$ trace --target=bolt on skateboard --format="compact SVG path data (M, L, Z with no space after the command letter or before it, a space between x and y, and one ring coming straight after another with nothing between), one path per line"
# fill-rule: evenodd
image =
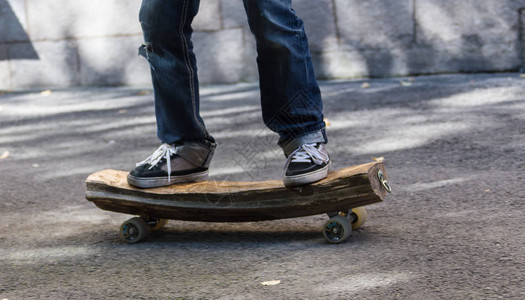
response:
M251 182L213 181L214 180L175 184L170 186L147 189L141 189L130 186L126 179L128 172L113 170L105 170L90 174L86 181L86 198L101 209L138 216L125 221L120 228L121 239L127 243L136 243L145 239L150 232L162 228L169 219L187 221L224 222L248 222L291 218L322 214L327 214L329 218L322 227L323 236L329 243L341 243L349 237L352 230L358 229L367 220L367 212L363 206L383 201L387 193L391 191L387 181L385 168L383 162L374 162L353 166L330 172L327 178L312 184L298 187L285 187L281 181L274 180Z

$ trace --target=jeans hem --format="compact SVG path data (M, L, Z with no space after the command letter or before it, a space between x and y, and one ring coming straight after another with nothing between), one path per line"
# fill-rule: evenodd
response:
M291 139L286 140L278 143L278 144L282 149L286 157L287 157L294 151L299 147L304 144L313 143L327 143L328 141L326 133L326 129L324 126L323 128L304 133Z

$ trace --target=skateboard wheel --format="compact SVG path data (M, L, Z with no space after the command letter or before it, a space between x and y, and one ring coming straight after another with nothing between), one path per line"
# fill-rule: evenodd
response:
M366 222L367 218L367 211L365 207L358 207L352 209L350 215L352 230L356 230L358 229Z
M352 227L350 221L346 216L338 215L329 219L324 225L323 230L323 234L327 241L331 243L340 243L347 239L351 235Z
M158 219L158 222L149 225L149 230L152 231L157 231L163 228L167 224L169 220L167 219Z
M127 243L131 244L139 242L148 236L149 230L148 226L146 222L143 218L139 217L135 217L126 221L121 225L120 230L120 235L122 240Z

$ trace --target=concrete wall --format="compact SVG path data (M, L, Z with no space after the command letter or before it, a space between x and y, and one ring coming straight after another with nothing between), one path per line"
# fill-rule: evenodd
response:
M321 78L336 78L422 74L448 72L505 71L520 69L524 58L522 42L525 38L525 0L294 0L294 7L300 17L305 21L317 74ZM0 89L32 87L50 87L80 85L141 85L150 83L149 68L145 60L137 56L137 48L143 42L137 16L141 0L0 0ZM202 0L200 12L194 24L194 40L201 82L225 83L257 80L254 41L248 29L241 0Z

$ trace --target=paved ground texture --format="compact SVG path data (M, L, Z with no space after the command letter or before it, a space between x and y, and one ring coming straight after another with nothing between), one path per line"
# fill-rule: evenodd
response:
M147 88L86 88L46 91L17 91L0 94L0 299L410 299L525 299L525 206L525 79L516 74L481 74L322 82L330 141L329 148L335 168L371 161L375 157L384 157L393 193L384 202L370 206L368 222L341 245L326 244L321 233L325 215L267 222L227 224L171 221L167 227L140 244L130 245L119 242L118 228L129 216L100 210L84 198L84 179L92 172L106 168L129 170L157 148L151 91ZM202 87L202 116L220 144L211 167L215 179L268 179L280 176L284 158L273 144L260 142L276 139L262 124L257 84ZM281 281L267 287L261 283L268 281Z

